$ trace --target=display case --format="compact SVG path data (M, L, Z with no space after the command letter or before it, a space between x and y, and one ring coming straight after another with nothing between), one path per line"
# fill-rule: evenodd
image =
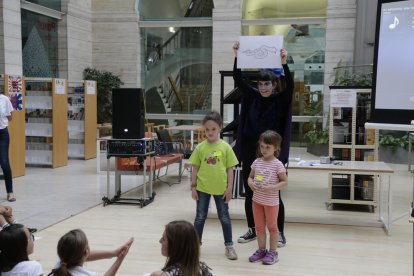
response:
M378 147L379 131L372 129L364 129L365 122L370 121L371 92L371 88L363 88L347 89L331 87L331 97L336 92L341 92L340 98L344 99L350 97L345 102L354 102L354 104L347 104L343 107L333 106L331 102L329 121L329 156L333 158L340 164L338 160L357 161L378 161ZM359 175L355 173L347 174L329 174L329 184L328 207L331 207L333 203L364 205L370 206L372 212L377 205L378 189L377 177L373 175Z
M24 104L25 100L24 93L24 88L22 76L18 75L0 75L0 86L5 95L9 97L13 106L12 121L9 122L9 133L10 137L9 156L10 164L12 171L12 176L17 177L25 175L25 148L26 138L24 134L25 132L25 113Z
M65 79L49 78L25 78L26 96L26 108L25 112L26 128L26 165L43 165L50 166L54 168L67 165L68 159L68 137L67 133L68 127L67 112L68 108L67 101L67 83Z
M95 145L97 137L97 133L96 129L97 123L97 114L96 81L86 80L80 85L68 88L68 99L67 103L68 113L68 157L70 158L91 159L96 157L96 147Z

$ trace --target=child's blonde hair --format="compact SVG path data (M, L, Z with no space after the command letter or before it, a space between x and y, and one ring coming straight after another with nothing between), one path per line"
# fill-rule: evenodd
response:
M274 156L277 158L279 155L281 148L282 138L280 134L279 134L275 131L271 130L267 130L261 134L258 141L257 154L258 157L262 157L262 154L260 150L260 143L269 144L269 145L273 145L275 148Z

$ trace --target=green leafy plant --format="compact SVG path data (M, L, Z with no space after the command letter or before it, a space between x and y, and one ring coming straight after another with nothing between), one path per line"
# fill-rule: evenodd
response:
M344 86L365 87L372 87L372 66L365 65L359 66L354 66L344 63L341 59L338 63L336 68L334 68L335 71L334 76L334 80L331 86ZM369 72L360 72L357 73L349 71L353 70L364 69L367 71L369 67Z
M402 136L398 136L390 134L380 134L379 139L379 143L382 147L383 146L391 148L392 151L396 151L397 147L398 148L408 149L408 143L409 145L408 139L408 135L406 134Z
M328 128L324 128L326 129L314 129L307 132L306 132L304 136L308 139L310 144L328 144L329 140L329 132Z
M101 71L93 68L86 68L83 72L83 78L86 80L95 80L97 83L97 119L98 123L112 122L112 88L119 88L123 83L119 77L110 72L105 71Z

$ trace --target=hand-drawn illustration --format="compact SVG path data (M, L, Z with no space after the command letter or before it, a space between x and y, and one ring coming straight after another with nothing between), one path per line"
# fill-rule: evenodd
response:
M23 95L22 84L22 80L21 76L17 76L9 75L8 78L8 92L10 100L14 109L17 110L22 110L23 108Z
M280 56L280 51L283 47L283 36L240 36L240 46L237 55L238 60L237 62L238 68L282 68Z
M248 49L243 51L244 54L248 56L252 56L257 59L263 59L268 57L270 53L271 54L277 54L277 48L275 47L264 45L261 46L261 47L254 49Z

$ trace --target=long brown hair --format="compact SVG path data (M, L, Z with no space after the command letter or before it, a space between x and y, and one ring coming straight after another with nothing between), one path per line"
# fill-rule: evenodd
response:
M268 144L269 145L273 145L275 148L274 156L277 158L279 155L281 149L282 137L276 132L272 130L267 130L260 135L257 145L257 157L262 157L262 155L260 149L260 143Z
M0 272L6 272L12 270L14 266L21 262L29 260L27 251L28 241L29 243L26 233L22 224L13 224L0 231Z
M165 265L162 270L165 270L170 267L174 266L179 268L181 273L180 275L187 276L192 276L201 275L200 270L199 255L200 257L200 247L197 233L193 225L187 221L181 220L177 220L169 223L165 226L165 231L168 247L168 256Z
M88 242L87 238L85 234L81 229L75 229L70 231L61 237L58 243L57 248L57 252L60 259L60 266L52 271L49 275L63 276L67 276L71 275L68 269L77 266L81 266L83 261L85 250L89 249L88 248Z

